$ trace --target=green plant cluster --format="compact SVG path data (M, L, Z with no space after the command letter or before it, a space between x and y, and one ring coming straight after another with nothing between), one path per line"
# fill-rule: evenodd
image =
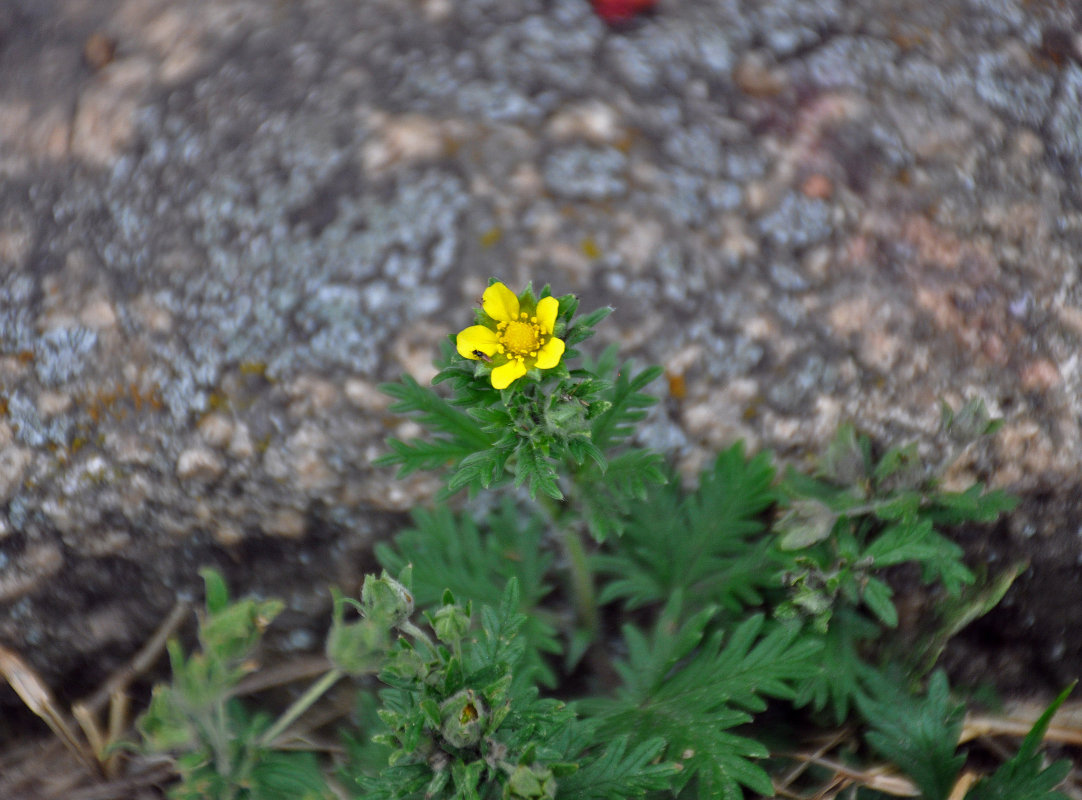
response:
M637 445L633 434L655 399L644 391L661 371L620 362L611 348L591 362L575 351L610 310L575 317L577 299L561 296L555 333L569 346L557 368L531 371L501 391L486 381L483 365L444 347L434 389L407 378L384 389L427 433L411 443L392 439L384 463L442 474L447 496L504 490L485 513L456 513L445 503L415 513L412 526L375 549L385 573L367 576L358 600L336 593L326 651L332 667L276 719L244 711L234 694L263 628L280 606L273 601L228 603L220 577L209 572L199 652L187 657L172 644L173 682L159 688L140 725L145 748L174 755L178 779L172 797L503 800L773 797L780 753L798 748L802 730L848 722L864 734L852 757L867 764L885 759L928 800L948 800L964 767L966 751L959 743L962 703L935 666L948 639L999 601L1020 568L989 576L969 568L949 531L961 523L989 523L1014 506L1010 496L977 484L961 492L943 489L939 477L960 451L997 428L979 401L943 413L942 444L950 456L932 465L911 445L883 449L851 426L843 426L810 474L777 471L770 453L747 454L740 443L721 452L692 487L685 487L660 455ZM1065 692L1038 722L1015 756L968 788L966 800L1013 797L1053 800L1066 769L1042 763L1039 742ZM342 679L356 691L355 711L341 727L342 754L321 770L312 754L287 750L290 727ZM938 612L901 632L893 585L904 578L906 590L934 596ZM875 787L854 787L852 797L885 798Z

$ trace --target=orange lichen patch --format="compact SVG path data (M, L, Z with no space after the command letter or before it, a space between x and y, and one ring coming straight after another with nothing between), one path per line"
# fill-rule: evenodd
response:
M144 388L133 381L125 385L120 385L98 391L78 400L79 405L83 407L92 421L96 424L108 417L120 420L125 419L129 413L140 413L144 411L157 412L164 408L160 387L156 382Z
M21 350L15 355L20 364L27 364L31 363L35 360L35 356L33 352L29 350Z
M634 136L631 132L615 140L612 145L618 151L625 155L629 154L634 144Z
M249 362L241 362L238 366L238 370L242 375L251 376L256 376L266 378L268 366L265 362L259 361L251 361Z
M760 416L762 403L761 398L756 398L747 406L746 406L741 415L741 419L745 422L751 422L755 420Z
M224 392L217 390L210 392L208 399L209 414L218 411L228 410L232 405L230 397Z
M924 45L930 37L931 31L926 28L921 28L911 32L904 32L897 30L893 30L888 34L889 38L901 51L905 52Z
M502 229L499 227L493 227L480 234L479 241L483 248L489 248L496 244L502 239L503 233Z
M603 252L595 240L591 237L584 237L580 242L579 247L581 252L588 258L592 260L596 260L602 256Z
M675 399L681 400L685 398L687 394L686 380L682 373L676 374L666 371L666 378L668 385L669 395Z

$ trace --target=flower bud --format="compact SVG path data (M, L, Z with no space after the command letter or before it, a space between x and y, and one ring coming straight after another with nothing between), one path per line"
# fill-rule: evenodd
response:
M504 800L551 800L556 797L556 781L551 770L537 765L532 767L520 764L513 769L504 788L503 796Z
M481 739L487 719L487 712L481 699L470 689L464 689L444 701L440 707L442 722L440 733L446 742L457 749L475 746Z
M349 674L356 675L377 670L382 663L391 645L391 629L386 620L379 617L366 617L348 624L344 618L346 605L355 602L344 597L336 590L332 590L334 597L332 624L326 640L326 654L335 665Z
M462 608L456 605L451 604L441 606L432 617L432 625L439 640L449 645L454 646L464 638L469 631L470 623L470 615Z
M406 587L383 572L378 579L373 575L366 575L362 588L361 601L364 617L387 620L392 627L398 627L408 620L414 609L414 602L412 594Z

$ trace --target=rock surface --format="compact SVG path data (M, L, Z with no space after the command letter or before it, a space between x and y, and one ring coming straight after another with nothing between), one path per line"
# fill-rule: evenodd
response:
M400 523L399 512L431 496L429 483L400 484L369 464L395 426L374 386L406 370L425 380L439 339L463 324L490 274L518 286L531 279L618 309L604 335L630 357L666 365L670 380L643 436L692 474L710 453L737 438L800 460L849 418L884 442L916 438L932 457L938 402L979 396L1007 422L997 440L971 452L953 479L981 478L1024 494L1024 509L972 548L993 566L1023 555L1035 565L1006 602L1003 655L1027 687L1035 668L1055 685L1077 675L1082 662L1079 597L1082 341L1082 115L1082 17L1066 3L1019 0L732 0L661 3L658 15L620 32L605 28L584 0L298 0L270 3L259 0L9 0L0 11L0 643L20 651L57 685L94 681L134 651L207 562L226 567L238 585L286 595L298 626L309 624L327 582L350 584L364 569L368 544Z

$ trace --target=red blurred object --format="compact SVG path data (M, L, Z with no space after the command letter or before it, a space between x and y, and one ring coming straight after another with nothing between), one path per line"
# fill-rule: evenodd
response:
M640 15L653 10L657 5L658 0L591 0L595 13L608 24L618 24L628 22Z

